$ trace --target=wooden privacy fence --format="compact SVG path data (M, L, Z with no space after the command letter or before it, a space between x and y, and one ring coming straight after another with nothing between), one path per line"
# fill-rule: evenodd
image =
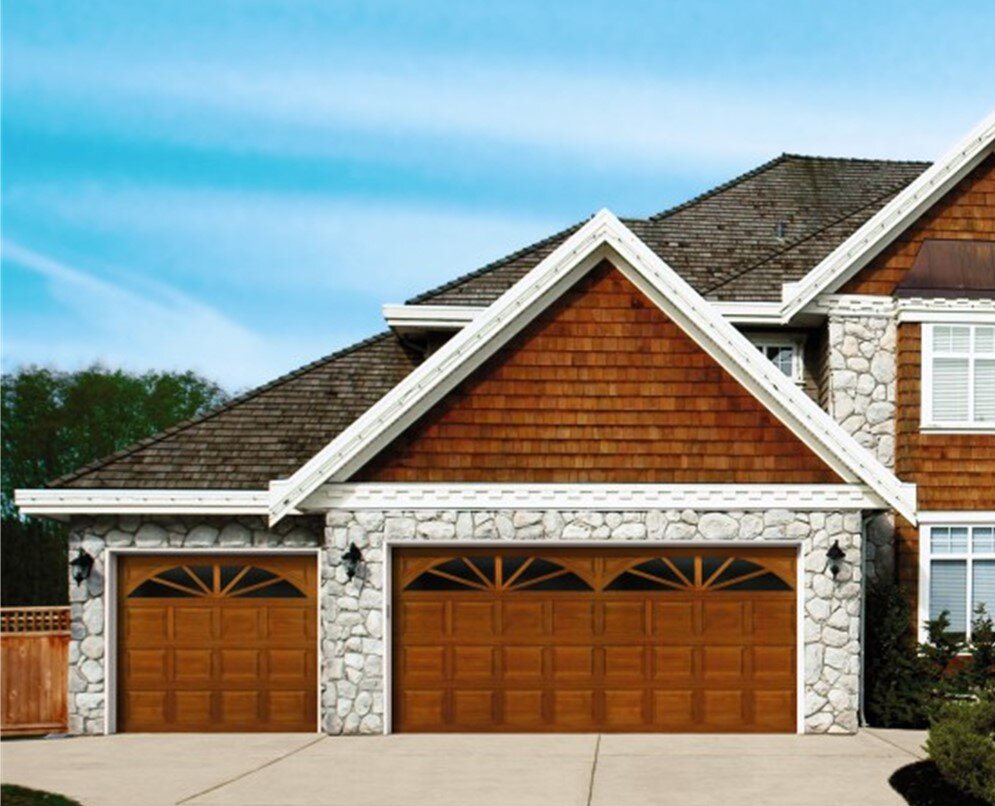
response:
M65 732L67 728L68 682L68 646L70 634L70 607L0 607L0 732L4 735L23 735Z

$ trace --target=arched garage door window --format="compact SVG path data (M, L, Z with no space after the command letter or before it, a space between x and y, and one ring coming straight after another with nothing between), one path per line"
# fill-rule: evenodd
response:
M221 563L205 564L183 564L157 571L139 584L128 594L128 598L304 598L305 594L296 586L285 578L267 569L250 565L228 565Z
M606 591L703 591L728 592L742 591L757 592L794 590L792 586L776 573L753 561L731 556L669 556L646 560L621 573L605 587Z

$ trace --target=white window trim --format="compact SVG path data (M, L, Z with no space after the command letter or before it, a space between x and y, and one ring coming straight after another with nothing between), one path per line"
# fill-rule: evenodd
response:
M969 353L941 353L941 357L967 358L969 362L967 401L968 405L969 419L965 421L940 421L935 419L932 412L933 370L933 361L936 356L934 348L934 335L937 323L927 323L922 325L921 359L921 369L920 430L927 433L966 433L989 434L995 433L995 422L978 422L970 419L974 408L974 383L975 375L974 366L977 356L974 349L975 331L981 324L959 321L942 324L938 326L956 326L969 328L971 333Z
M974 560L995 560L995 552L974 552L972 545L974 528L995 527L995 512L969 513L972 517L959 518L957 513L950 513L953 517L947 520L941 519L942 513L932 513L921 525L919 535L918 623L917 628L918 639L921 644L927 640L926 622L930 619L930 601L931 565L933 560L966 561L966 587L967 619L965 641L970 639L971 622L973 611L973 581L972 566ZM932 528L964 527L968 529L967 552L932 554ZM995 614L995 608L990 608L990 613ZM981 520L979 516L985 516L986 520Z
M749 332L745 334L750 341L761 350L766 359L766 348L771 347L782 348L786 347L792 349L792 372L789 378L799 385L804 384L804 352L805 336L801 334L789 334L765 332Z

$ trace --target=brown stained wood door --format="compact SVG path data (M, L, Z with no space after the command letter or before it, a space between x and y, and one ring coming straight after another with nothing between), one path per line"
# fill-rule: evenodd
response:
M427 732L448 731L791 732L796 729L796 634L795 551L791 549L435 549L396 549L393 568L393 728L398 731Z
M315 731L317 723L316 666L316 565L313 556L207 555L121 556L119 559L118 614L118 729L122 731Z

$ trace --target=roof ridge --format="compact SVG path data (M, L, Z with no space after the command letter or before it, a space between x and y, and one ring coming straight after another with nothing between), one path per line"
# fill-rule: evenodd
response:
M450 289L504 265L573 232L593 217L592 215L579 222L485 265L408 299L405 304L419 304Z
M913 165L919 165L928 166L931 162L919 160L903 160L849 157L838 157L801 154L790 152L783 153L752 169L672 207L650 216L644 220L649 221L658 220L683 210L733 187L766 171L781 163L789 160L826 161L842 162Z
M776 165L786 160L790 155L783 153L733 178L711 188L674 206L649 216L642 220L649 221L659 220L699 203L711 197L727 190L770 169Z
M375 334L325 356L305 364L270 381L236 396L224 404L199 415L194 416L105 456L100 458L48 482L44 486L48 488L60 487L71 481L76 480L111 463L126 457L165 439L224 413L267 391L297 378L323 365L346 356L350 353L394 335L390 330Z
M859 157L816 155L786 152L781 156L790 159L831 161L838 162L882 163L886 164L909 165L928 165L933 164L928 160L914 160L881 158Z

